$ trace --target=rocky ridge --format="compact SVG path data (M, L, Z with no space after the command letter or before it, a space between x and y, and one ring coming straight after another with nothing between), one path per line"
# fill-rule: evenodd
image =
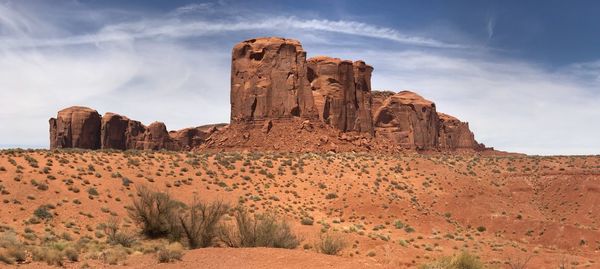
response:
M306 59L306 53L298 40L274 37L248 39L235 45L232 52L230 102L231 106L231 123L227 127L223 124L191 128L168 132L164 123L156 122L146 126L141 123L113 113L107 113L102 117L93 109L82 107L72 107L60 111L56 119L50 119L50 148L122 149L157 150L267 150L290 151L399 151L407 149L420 150L470 150L479 151L487 149L477 142L467 123L437 111L434 103L413 92L371 91L371 75L374 69L363 61L353 61L323 56Z
M190 150L204 143L209 136L226 125L223 124L209 125L183 129L169 132L163 122L154 122L147 126L138 121L130 119L124 116L110 112L101 117L97 111L86 107L75 106L64 109L58 112L57 118L50 118L50 148L111 149L126 150L130 149L139 150Z

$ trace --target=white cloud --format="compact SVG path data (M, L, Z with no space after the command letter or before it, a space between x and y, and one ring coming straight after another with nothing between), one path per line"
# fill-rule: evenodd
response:
M234 42L253 36L274 35L292 36L302 41L310 56L322 54L351 59L363 59L374 66L373 87L377 89L411 89L436 102L440 111L449 113L469 122L479 140L498 149L537 154L600 153L600 126L594 124L600 116L600 97L594 91L600 84L600 62L575 64L552 71L525 62L501 58L467 44L452 44L422 36L407 35L397 30L353 21L334 21L322 19L300 19L296 17L263 13L247 18L219 3L186 6L164 15L158 15L112 24L100 10L85 10L85 14L103 27L84 34L70 34L57 22L50 20L39 21L37 14L17 11L9 5L0 5L0 107L0 140L0 144L46 147L48 132L47 119L61 108L72 105L86 105L104 112L117 112L148 123L154 120L164 121L172 129L229 120L229 54ZM387 50L377 49L381 43L387 45Z
M468 121L477 138L488 145L503 150L533 154L598 154L600 150L600 125L595 123L600 116L600 94L590 90L600 88L600 81L582 80L570 70L549 71L534 65L494 57L488 58L480 58L472 56L450 56L432 52L407 51L403 52L372 52L364 57L377 68L372 81L374 87L399 90L411 89L436 102L438 110L457 116L463 120Z

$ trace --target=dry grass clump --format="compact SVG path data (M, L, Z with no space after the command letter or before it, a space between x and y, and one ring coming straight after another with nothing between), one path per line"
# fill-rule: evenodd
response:
M258 214L251 217L249 213L243 207L238 207L235 211L235 225L224 225L221 229L220 239L226 244L231 247L264 247L294 249L299 245L301 240L291 230L290 226L285 220L279 221L274 214Z
M184 250L182 245L178 243L172 243L174 244L169 244L169 245L158 250L157 255L157 256L159 263L166 263L173 262L177 260L181 260L184 254L183 250Z
M133 235L120 231L120 226L116 218L111 218L108 223L101 225L104 231L104 233L107 237L107 242L112 245L121 245L124 247L132 247L136 243L136 239Z
M340 253L346 245L346 242L343 237L337 234L331 233L324 233L320 235L320 240L316 243L315 248L321 253L329 255L336 255Z
M432 263L427 264L420 266L420 269L482 269L486 268L483 263L479 259L479 258L465 251L464 251L457 255L450 257L443 257Z
M13 232L9 231L4 233L0 236L0 261L6 264L10 264L19 263L25 261L26 257L25 246L17 240L16 236Z

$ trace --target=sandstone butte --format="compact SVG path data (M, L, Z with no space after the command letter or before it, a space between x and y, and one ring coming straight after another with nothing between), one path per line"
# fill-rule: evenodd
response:
M371 75L374 68L362 61L353 61L323 56L307 59L301 44L298 40L275 37L248 39L235 45L232 51L230 100L231 108L230 124L209 125L168 132L164 123L155 122L147 126L142 123L114 113L107 113L103 116L93 109L76 106L59 111L57 117L50 119L50 148L116 149L157 150L218 150L338 151L399 150L407 149L452 151L457 150L480 151L489 149L476 141L467 123L437 111L434 103L413 92L371 91Z

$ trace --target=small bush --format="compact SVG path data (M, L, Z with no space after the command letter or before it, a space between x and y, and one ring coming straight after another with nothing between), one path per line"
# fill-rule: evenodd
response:
M61 251L61 250L55 248L49 247L36 247L32 253L32 257L34 261L43 261L52 266L63 266L63 255Z
M89 188L87 191L89 195L96 196L98 196L99 195L98 191L94 188Z
M313 219L308 217L304 217L303 219L302 217L301 224L304 225L313 225L314 221Z
M131 247L136 241L135 237L120 231L120 225L116 219L112 218L108 223L104 224L104 232L107 236L107 243L114 245L121 245L124 247Z
M277 217L273 214L254 215L253 219L243 207L238 207L235 212L236 225L222 226L220 236L222 241L230 247L264 247L294 249L299 245L301 240L292 232L290 227L286 221L277 221Z
M315 248L321 253L329 255L336 255L345 247L346 243L345 241L341 236L330 233L326 233L321 235L320 239Z
M64 249L64 254L70 262L75 262L79 260L79 252L75 249L71 247Z
M49 210L49 207L46 205L41 205L43 206L39 206L34 212L34 216L40 219L50 219L54 216L53 215Z
M330 193L326 195L325 198L328 199L333 199L338 198L338 195L335 193Z
M43 183L41 183L37 185L37 189L43 191L49 190L47 189L49 188L47 184Z
M185 213L179 215L180 223L184 234L187 239L189 246L193 249L211 246L218 233L218 224L222 216L225 215L228 210L228 205L220 201L213 202L210 205L199 201L195 198L193 203Z
M178 214L178 210L183 207L181 202L179 202L171 198L168 193L151 191L146 186L141 186L137 188L137 195L134 199L132 208L130 208L129 213L131 218L142 226L142 233L147 236L152 238L167 237L177 237L180 235Z
M420 266L420 269L483 269L485 268L482 262L475 256L467 252L463 252L458 255L451 257L443 257L432 263Z
M104 263L110 264L111 265L115 265L120 264L118 263L127 259L128 252L123 248L121 247L117 247L115 248L111 248L103 252L101 256Z
M16 262L24 262L26 259L27 253L26 255L25 249L22 245L18 244L19 245L12 245L5 248L0 248L0 262L2 262L6 264L13 264Z
M171 244L166 247L161 249L157 252L157 256L159 263L167 263L172 262L176 260L181 260L184 254L182 245L178 243L173 243L175 244Z

